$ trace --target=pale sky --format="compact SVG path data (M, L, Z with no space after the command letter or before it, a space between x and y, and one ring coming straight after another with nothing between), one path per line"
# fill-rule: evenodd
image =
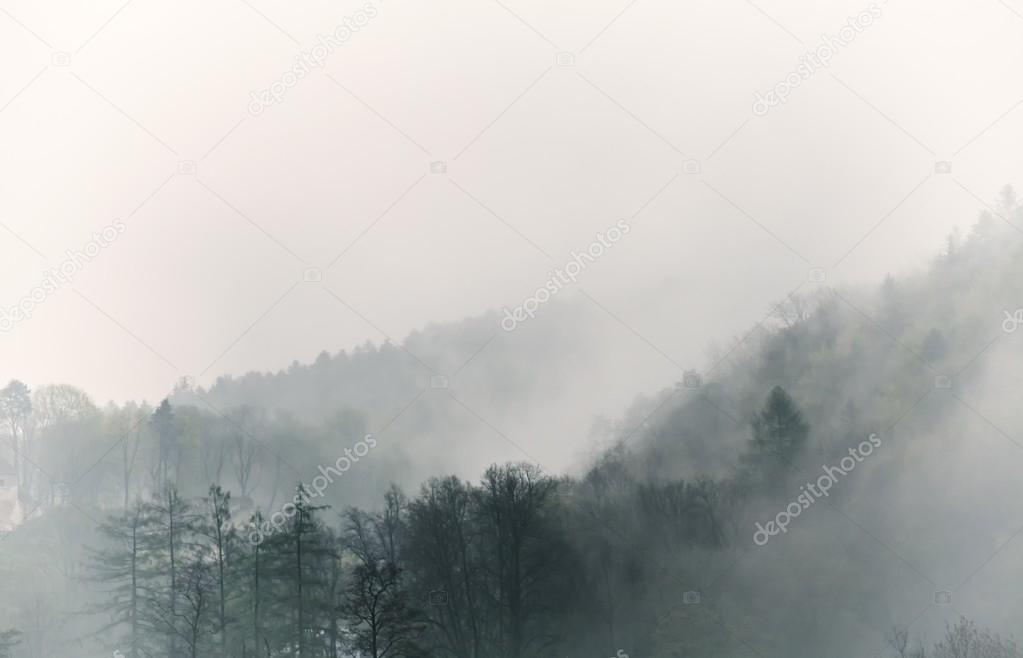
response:
M799 58L870 6L867 2L603 0L288 2L277 0L39 2L4 0L0 16L0 307L16 306L70 250L83 250L93 234L120 219L126 229L0 338L1 378L81 385L98 400L159 399L182 374L208 385L218 374L275 369L386 336L398 340L431 321L453 321L520 302L601 231L626 217L634 230L581 276L580 285L641 339L614 348L698 363L708 343L739 334L820 266L831 284L867 282L924 265L956 225L966 230L1002 185L1023 180L1018 154L1023 130L1023 87L1016 70L1023 59L1023 2L894 0L876 5L879 16L765 116L753 116L754 92L765 92L800 66ZM324 35L368 5L369 21L272 105L249 115L250 92L271 87ZM658 380L633 373L623 386L636 392ZM322 282L302 280L309 267L322 269ZM935 174L936 161L952 161L952 174ZM683 173L689 159L699 161L699 173ZM434 161L446 162L446 173L429 173Z

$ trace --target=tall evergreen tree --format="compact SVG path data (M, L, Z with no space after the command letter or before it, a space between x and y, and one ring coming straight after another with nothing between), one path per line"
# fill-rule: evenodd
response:
M328 542L317 513L326 507L312 505L308 491L300 483L292 503L287 504L289 520L281 529L267 537L263 547L269 557L268 574L275 587L272 599L278 620L290 620L287 626L278 625L278 633L275 642L282 651L294 653L299 658L311 658L315 653L311 650L313 639L318 637L322 626L323 595L324 587L322 562L331 556L333 548Z
M775 386L770 392L764 408L756 414L751 424L752 435L749 450L745 457L746 475L750 481L771 487L777 486L784 478L785 472L791 470L809 435L809 428L795 402L787 392L779 386Z
M221 656L228 656L228 628L231 621L228 615L229 598L234 596L233 583L228 581L233 577L232 569L235 556L237 540L237 532L231 521L231 495L218 485L211 485L208 497L203 500L203 515L196 526L212 554L212 568L216 586L217 629Z
M150 504L152 523L153 553L155 564L163 576L158 590L153 593L151 608L155 624L166 639L168 658L179 658L179 648L183 634L181 626L182 614L179 604L182 587L182 565L186 564L194 547L195 522L190 503L181 497L175 487L168 484L157 498Z
M177 465L179 449L177 442L177 432L173 410L168 400L164 399L150 418L149 424L157 439L157 453L153 476L154 483L158 486L163 486L168 483L177 480Z

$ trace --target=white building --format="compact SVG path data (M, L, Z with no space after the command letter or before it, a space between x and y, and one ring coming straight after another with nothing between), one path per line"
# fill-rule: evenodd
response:
M0 532L6 532L12 530L21 523L23 514L19 502L17 476L14 468L0 456Z

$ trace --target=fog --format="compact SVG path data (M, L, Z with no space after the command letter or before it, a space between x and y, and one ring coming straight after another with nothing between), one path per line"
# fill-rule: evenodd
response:
M690 656L857 655L1014 656L1021 612L1011 585L1020 568L1017 391L1020 207L1009 185L1020 184L1022 3L837 2L641 0L444 2L224 0L159 6L147 0L42 3L11 0L0 6L0 355L0 399L0 658L75 655L167 656ZM876 449L821 497L801 488L862 444ZM784 530L754 536L793 501L804 510ZM314 483L344 458L353 461L338 482ZM343 452L373 441L364 464ZM383 611L366 608L370 590L386 598ZM291 500L299 516L271 520ZM125 553L125 536L146 538Z
M31 325L4 341L4 361L31 383L76 382L102 400L157 399L183 374L207 384L220 374L272 369L389 335L396 342L429 322L452 321L521 302L547 275L619 218L635 218L636 232L579 284L676 361L698 360L706 343L739 332L803 280L810 266L830 268L883 218L889 216L831 274L831 281L871 280L920 262L949 231L1018 175L1008 151L1020 121L1012 112L986 130L1020 99L1010 69L1019 58L1018 18L996 2L976 7L946 7L920 2L885 3L882 16L765 117L752 114L755 91L765 93L799 65L799 58L865 7L849 2L814 8L791 3L586 3L450 3L436 9L381 2L375 18L258 117L247 113L251 91L266 89L359 4L184 3L173 10L117 2L88 7L9 3L4 21L3 133L4 301L11 306L38 284L42 273L117 217L128 226L123 236L75 278L75 293L62 290L38 308ZM325 268L323 282L359 314L319 290L293 287L307 267ZM935 161L955 159L953 178L928 178ZM680 175L686 158L701 160L702 176ZM555 67L558 52L576 52L576 67ZM424 177L431 161L447 161L448 174ZM196 161L197 175L177 175L178 161ZM51 51L70 53L70 67L54 66Z

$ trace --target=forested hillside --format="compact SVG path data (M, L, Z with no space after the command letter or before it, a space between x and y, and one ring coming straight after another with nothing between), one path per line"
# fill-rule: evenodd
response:
M497 315L424 331L397 345L370 346L273 373L222 380L206 391L183 386L155 408L140 403L97 409L83 392L64 386L30 390L15 381L0 396L4 427L30 519L0 542L5 595L0 618L20 620L0 641L0 654L164 656L456 656L460 658L758 656L1012 656L1023 602L1006 606L1023 561L1020 467L1023 455L1023 425L1015 408L1021 381L1015 309L1023 308L1023 215L1009 190L966 237L952 236L926 270L888 278L874 290L837 289L809 282L769 309L762 322L720 348L701 371L678 372L678 385L638 399L609 431L615 442L574 474L555 473L523 454L468 478L444 467L479 429L428 401L388 434L388 420L444 373L451 375L491 337ZM497 353L504 364L493 381L474 380L495 396L520 397L550 390L515 353ZM575 358L568 334L537 341L532 360ZM993 606L990 591L1006 593Z

